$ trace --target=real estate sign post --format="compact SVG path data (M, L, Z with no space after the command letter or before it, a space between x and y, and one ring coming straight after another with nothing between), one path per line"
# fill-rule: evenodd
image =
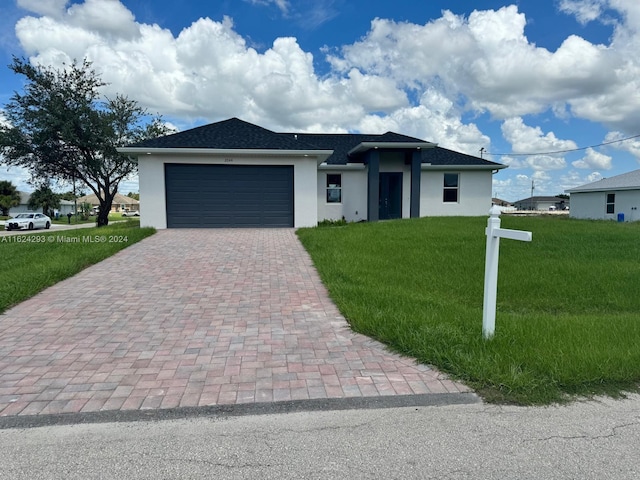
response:
M500 238L505 238L527 242L532 240L532 232L506 229L500 228L501 221L500 216L501 212L498 206L494 205L490 210L486 233L487 238L484 289L483 316L483 335L486 340L494 336L495 326L498 269L499 247Z

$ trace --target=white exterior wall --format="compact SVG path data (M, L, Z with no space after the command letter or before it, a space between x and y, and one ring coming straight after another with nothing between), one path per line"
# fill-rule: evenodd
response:
M357 169L320 169L317 176L317 191L318 221L327 220L340 220L343 216L349 222L356 222L367 219L367 170L363 167L359 168L355 167ZM342 178L342 203L326 203L326 182L327 174L341 174Z
M623 213L625 221L640 221L640 190L621 190L623 191L595 192L589 192L571 193L570 198L570 217L580 219L617 220L619 213ZM608 193L615 193L615 210L613 214L606 214L606 198Z
M167 228L164 168L164 163L191 164L259 165L294 165L294 228L317 226L317 161L315 157L258 157L223 155L211 155L176 156L164 155L142 155L138 157L140 200L140 216L141 226L148 226L163 229Z
M458 170L452 169L450 170L422 170L421 175L420 216L486 216L491 208L492 190L492 170ZM458 203L447 203L443 202L444 173L459 173L459 180Z

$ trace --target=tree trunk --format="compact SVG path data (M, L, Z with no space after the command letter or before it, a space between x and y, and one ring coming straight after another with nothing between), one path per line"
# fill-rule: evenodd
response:
M110 212L109 210L100 208L97 215L96 226L98 227L107 226L109 221L108 217Z

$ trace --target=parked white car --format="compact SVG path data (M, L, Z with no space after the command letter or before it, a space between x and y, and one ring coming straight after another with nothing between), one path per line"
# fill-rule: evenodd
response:
M9 231L14 230L32 230L38 228L50 229L51 224L51 218L41 213L21 213L5 221L5 230Z
M139 211L128 211L126 210L122 212L122 216L124 217L128 217L135 216L139 217L140 215Z

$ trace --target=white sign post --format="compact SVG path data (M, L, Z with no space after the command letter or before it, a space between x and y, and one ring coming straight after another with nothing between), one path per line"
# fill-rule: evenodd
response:
M500 228L501 221L499 217L501 213L500 208L494 205L490 210L486 233L487 238L484 289L483 318L483 335L486 340L494 336L495 328L496 304L497 296L498 263L499 253L499 244L500 238L504 238L522 241L532 241L532 232L513 230Z

